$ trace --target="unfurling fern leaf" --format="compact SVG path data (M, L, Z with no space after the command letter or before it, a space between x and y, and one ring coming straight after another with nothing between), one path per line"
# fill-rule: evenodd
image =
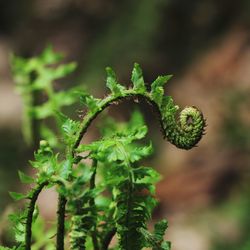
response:
M35 185L28 194L10 193L17 200L25 198L29 198L29 203L20 216L11 216L16 225L16 239L19 244L15 249L24 250L30 250L34 247L32 235L32 224L36 216L36 203L39 195L44 188L56 186L59 195L57 217L56 249L64 250L64 241L65 235L70 235L70 249L75 250L107 250L114 235L118 238L117 248L123 250L140 250L146 247L150 247L154 250L170 250L170 243L164 240L164 236L167 225L167 221L162 221L156 224L153 233L147 229L147 223L157 202L154 196L155 184L159 179L159 175L154 169L140 165L140 160L152 153L152 145L140 145L139 140L144 139L147 133L147 128L138 112L134 114L132 120L127 124L118 125L114 121L111 128L103 129L105 133L101 139L86 145L81 143L83 137L91 124L100 113L113 104L129 99L135 102L145 100L153 109L159 118L163 134L171 143L180 148L189 149L196 145L202 137L206 123L201 112L196 107L188 107L181 111L178 120L177 115L178 107L170 96L164 96L164 85L172 76L159 76L151 85L146 87L140 65L135 63L131 77L132 87L128 88L119 84L116 76L112 68L107 68L107 79L106 84L111 93L103 99L96 98L83 91L72 88L67 91L55 91L53 85L55 80L67 75L75 69L74 63L59 66L54 64L59 62L60 56L54 53L48 47L40 57L29 59L14 58L14 69L19 90L25 99L25 118L30 131L32 121L39 122L38 137L45 136L35 154L35 160L30 163L37 171L36 178L32 178L19 171L19 175L22 182ZM75 121L61 113L62 108L76 103L79 99L86 107L86 114L81 121ZM41 102L35 102L34 92L38 92L47 97ZM50 123L51 117L55 118L57 129L53 130ZM71 218L71 228L65 228L65 218ZM31 132L26 130L27 139L31 140ZM42 125L40 120L45 120ZM92 166L88 165L91 160Z

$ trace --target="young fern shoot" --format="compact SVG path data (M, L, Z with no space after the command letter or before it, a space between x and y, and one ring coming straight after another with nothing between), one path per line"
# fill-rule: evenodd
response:
M26 60L19 58L14 59L14 70L16 78L19 82L19 90L25 98L26 111L25 122L31 119L41 121L39 133L43 140L35 154L35 160L30 163L37 171L35 179L20 172L20 178L22 182L32 184L33 188L28 194L10 193L15 200L28 199L27 205L22 215L11 215L12 220L16 225L15 233L18 245L10 249L27 250L32 250L32 225L35 221L36 202L38 197L44 188L56 187L59 195L57 217L56 250L64 250L65 240L69 234L71 250L102 250L109 249L112 238L115 234L118 240L117 245L111 249L138 250L149 247L155 250L170 250L170 243L164 240L164 236L167 225L166 219L156 223L153 233L147 230L147 223L156 204L154 196L155 184L159 178L159 174L152 168L140 166L140 160L152 153L152 145L141 146L138 142L146 136L147 128L139 114L135 113L127 126L123 125L123 131L119 130L119 126L112 125L112 129L108 129L101 139L86 145L81 142L89 127L98 115L111 105L130 99L136 102L144 100L152 107L160 122L160 127L164 137L176 147L188 150L195 146L202 137L206 125L202 113L195 107L188 107L181 111L177 120L176 116L179 109L170 96L164 95L164 86L170 79L172 75L160 76L151 85L150 91L146 88L140 66L135 62L131 77L132 87L128 88L119 83L114 71L110 68L106 68L107 74L106 86L111 91L108 96L102 99L96 98L77 88L56 92L53 86L53 81L64 76L73 71L75 64L70 64L53 67L58 62L59 58L49 47L39 57ZM87 107L87 112L81 121L75 121L62 113L62 107L77 103L78 99ZM35 91L47 96L47 100L34 106L31 101ZM50 129L46 122L48 117L54 117L57 130ZM65 215L71 222L70 229L65 229ZM32 134L25 131L28 142ZM30 76L35 72L35 77L29 82Z

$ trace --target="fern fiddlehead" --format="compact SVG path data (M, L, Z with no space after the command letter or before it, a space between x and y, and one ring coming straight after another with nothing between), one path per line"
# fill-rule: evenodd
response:
M133 83L133 88L129 89L125 89L122 85L118 84L115 74L110 68L107 68L107 87L111 90L111 94L102 100L96 99L91 96L87 98L83 96L87 106L89 107L89 111L81 123L79 131L76 135L74 143L71 150L72 156L74 157L77 149L88 128L98 115L106 108L110 106L114 103L120 102L127 99L131 99L135 101L142 99L146 100L155 110L158 115L164 138L166 138L178 148L189 149L195 146L199 141L203 135L206 124L201 111L195 107L188 107L181 111L180 114L179 120L176 120L176 115L178 110L178 106L174 105L172 98L169 96L164 96L164 91L163 86L170 78L170 76L158 77L151 87L151 92L147 91L145 86L141 70L138 64L135 64L131 79ZM125 247L124 249L129 249Z
M195 107L186 107L180 112L179 119L177 122L174 114L168 115L163 115L162 121L162 125L164 129L165 137L173 144L179 148L188 150L195 146L199 142L201 138L204 133L204 128L205 130L206 123L200 110Z
M163 137L169 139L167 140L177 147L183 149L190 149L198 143L202 137L206 126L206 122L201 111L195 107L187 107L182 110L179 115L179 120L176 119L177 112L179 108L178 106L174 105L173 100L170 96L164 96L163 85L169 78L160 77L161 81L158 80L158 88L152 88L150 93L145 90L147 89L139 89L135 88L131 89L122 89L122 91L118 93L113 93L104 99L96 103L96 112L89 111L82 122L71 153L74 155L74 150L79 146L80 142L91 123L104 109L110 106L114 103L120 102L129 99L133 100L136 102L141 99L145 100L153 107L159 118L160 124L162 129ZM157 97L156 92L161 88L161 95ZM115 77L113 80L117 86L118 84ZM134 67L138 68L139 67L136 63Z

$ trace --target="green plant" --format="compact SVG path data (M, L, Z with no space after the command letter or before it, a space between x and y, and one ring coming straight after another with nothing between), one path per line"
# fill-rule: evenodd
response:
M21 181L32 185L32 189L26 194L11 192L11 196L16 200L27 199L26 208L20 213L9 216L15 226L15 234L18 245L10 249L21 249L30 250L32 245L32 224L40 218L36 203L39 195L43 189L55 186L58 193L58 201L56 243L56 249L63 250L66 232L70 238L69 249L89 249L102 250L110 248L110 242L115 234L119 242L112 249L134 250L149 247L155 250L170 249L170 243L164 240L164 235L167 228L167 221L163 220L155 224L154 231L150 232L147 228L147 222L151 217L152 211L156 204L156 200L154 196L155 184L159 178L159 174L152 168L141 166L141 160L152 153L152 145L143 145L139 142L147 135L147 128L140 114L136 111L128 124L118 124L110 119L102 125L102 135L101 139L88 144L81 144L81 140L96 117L111 105L129 99L136 101L146 100L158 117L163 135L173 144L179 148L189 149L196 145L203 135L205 124L201 111L194 107L188 107L180 112L180 120L176 120L178 106L174 105L172 98L164 95L164 85L172 76L159 76L151 85L150 90L146 88L141 69L138 64L134 65L131 78L132 87L127 89L123 85L119 84L115 74L111 68L107 68L107 80L106 84L111 93L103 99L98 99L88 94L79 87L63 91L54 92L53 81L64 76L73 71L75 64L57 65L61 57L49 47L38 58L26 59L13 57L13 69L19 90L25 101L25 134L28 142L32 142L32 132L40 135L43 139L35 153L35 159L29 163L38 171L34 178L19 171ZM82 121L74 120L62 113L62 107L75 104L78 100L88 108ZM39 101L35 100L38 95L43 96ZM64 222L66 213L68 221ZM37 126L31 126L35 121ZM46 245L48 250L51 246ZM53 124L51 118L55 120Z

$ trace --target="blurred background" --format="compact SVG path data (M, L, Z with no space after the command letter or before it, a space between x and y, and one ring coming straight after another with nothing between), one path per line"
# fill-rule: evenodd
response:
M8 213L14 208L8 193L9 189L15 191L25 188L19 184L17 170L29 171L28 159L32 159L32 149L25 144L21 131L22 101L14 89L15 85L12 78L9 58L11 53L24 57L37 56L50 42L57 52L63 52L67 61L75 61L79 64L76 72L61 83L63 87L76 84L85 85L95 96L103 96L105 92L105 67L110 66L116 71L121 82L129 83L130 73L134 62L138 62L143 69L146 82L151 82L160 74L174 74L174 78L166 85L166 94L171 95L179 106L194 105L200 108L203 112L208 124L206 134L197 147L189 151L179 150L161 138L156 119L148 110L148 106L138 105L149 126L149 137L153 142L156 151L149 164L156 167L163 177L157 188L157 193L160 203L155 212L154 218L166 217L169 221L169 228L166 238L172 242L173 250L250 250L250 244L250 102L250 1L217 0L119 0L21 0L1 0L0 5L0 215L0 243L6 242L5 230ZM41 197L40 205L43 216L50 220L54 215L55 207L51 201L56 198L53 193L47 192ZM136 107L131 103L125 103L110 109L111 114L119 120L125 120L131 115L128 111Z

